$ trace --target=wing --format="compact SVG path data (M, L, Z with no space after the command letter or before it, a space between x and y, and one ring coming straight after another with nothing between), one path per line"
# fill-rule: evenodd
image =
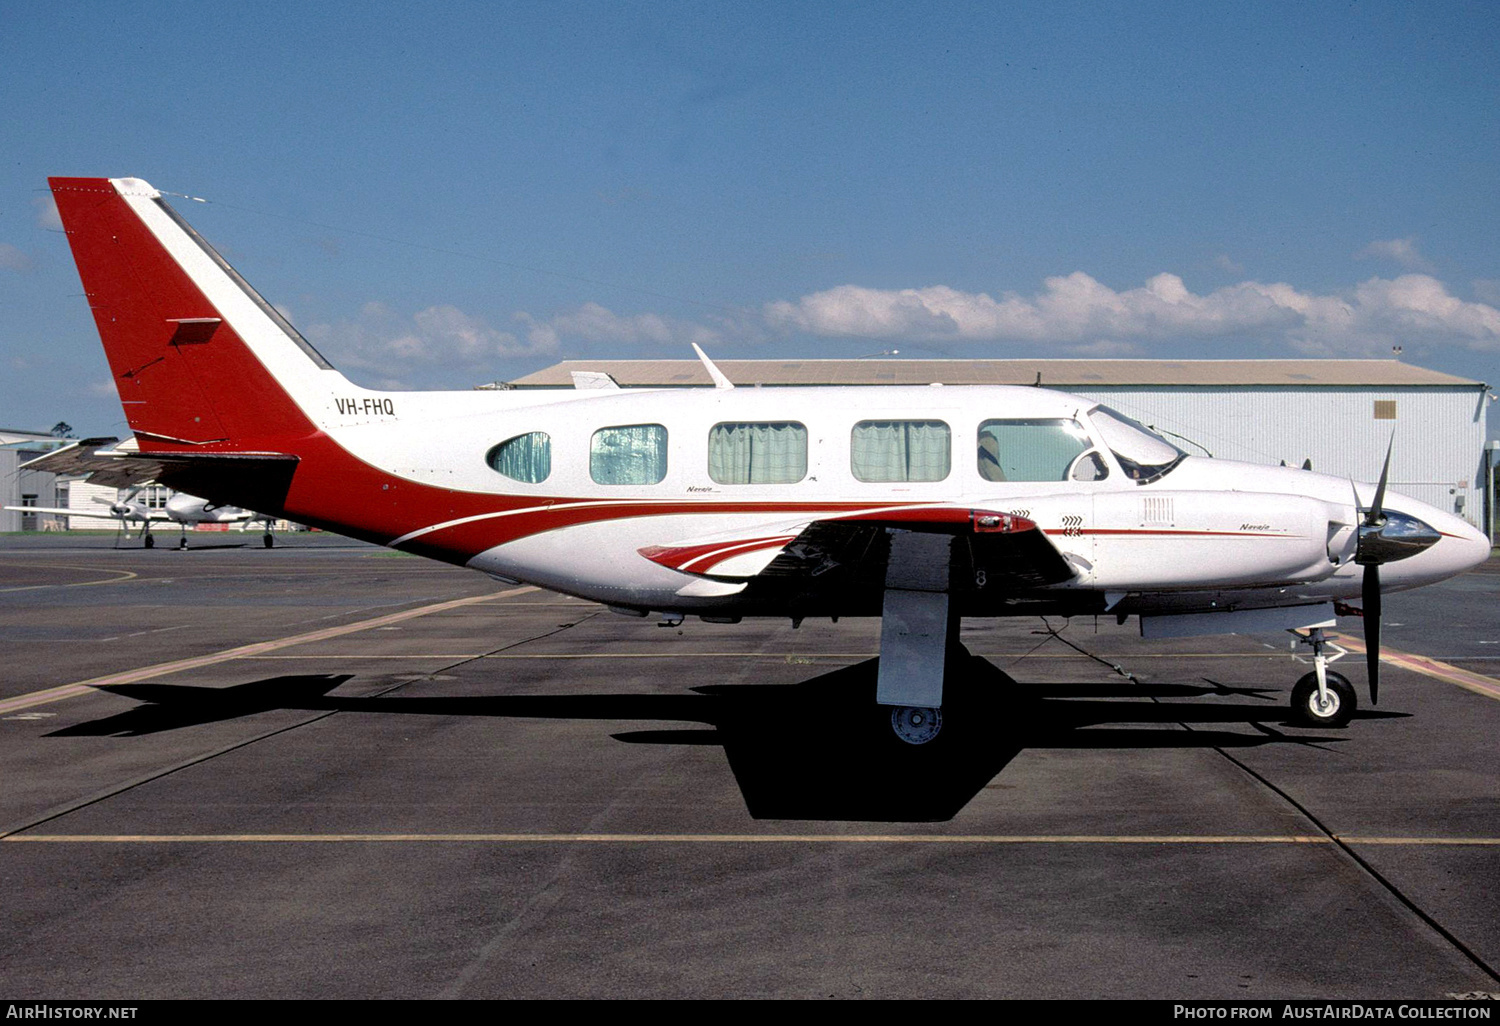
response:
M75 516L107 519L121 519L117 515L106 511L94 512L87 512L79 509L34 507L24 506L5 506L4 509L8 511L15 511L30 514L38 514L73 517Z
M948 577L955 592L975 586L1010 592L1023 591L1071 580L1077 572L1032 520L1004 513L955 507L919 507L764 526L755 532L713 536L638 550L643 557L680 572L720 581L750 581L761 587L787 586L802 591L839 591L873 589L877 596L885 586L893 532L903 531L945 535L952 539Z

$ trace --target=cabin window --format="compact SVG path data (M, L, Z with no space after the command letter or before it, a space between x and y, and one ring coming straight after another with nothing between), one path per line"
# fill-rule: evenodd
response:
M989 420L982 423L978 431L977 464L980 476L987 481L1027 481L1098 480L1102 460L1079 460L1094 445L1082 425L1070 418Z
M806 426L793 422L771 422L767 423L721 423L714 426L709 434L708 467L710 478L718 484L762 484L793 483L803 480L807 471L808 446Z
M647 485L659 483L665 478L667 467L667 429L658 423L604 428L594 432L590 452L590 473L594 482L607 485Z
M511 479L525 483L539 483L547 479L551 470L550 437L546 432L530 432L504 441L491 448L486 455L486 463L495 471Z
M856 479L865 482L931 482L944 480L948 476L951 465L951 432L948 424L941 421L914 421L873 420L857 423L851 435L851 469Z

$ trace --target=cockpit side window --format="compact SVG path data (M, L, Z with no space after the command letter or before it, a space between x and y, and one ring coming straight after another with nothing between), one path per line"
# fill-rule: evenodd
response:
M1070 418L1032 418L1026 419L987 420L980 425L977 443L977 466L980 476L987 481L1028 481L1098 480L1108 473L1096 454L1091 462L1086 456L1093 447L1093 442L1081 424Z
M1160 436L1123 414L1104 406L1099 406L1090 411L1089 418L1127 476L1139 484L1148 484L1165 476L1186 458L1187 454Z

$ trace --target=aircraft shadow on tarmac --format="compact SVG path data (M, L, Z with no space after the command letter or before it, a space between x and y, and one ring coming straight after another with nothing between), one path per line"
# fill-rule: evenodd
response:
M1023 685L984 659L965 654L952 660L945 688L944 729L935 741L919 747L896 740L888 725L889 712L874 704L878 660L872 659L794 684L710 684L691 688L692 694L441 697L342 697L329 694L351 674L280 676L224 688L163 684L113 685L101 689L143 703L122 713L53 731L47 737L141 736L277 710L610 721L686 721L703 728L641 730L610 735L625 744L720 745L754 818L926 822L949 820L1025 748L1117 749L1132 748L1195 749L1329 743L1340 738L1282 733L1286 711L1273 689L1135 682ZM1360 711L1357 719L1391 718L1399 713Z

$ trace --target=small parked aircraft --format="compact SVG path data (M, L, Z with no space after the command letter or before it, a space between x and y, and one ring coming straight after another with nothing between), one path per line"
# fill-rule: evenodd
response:
M1489 557L1488 540L1461 518L1386 490L1387 469L1374 487L1308 471L1193 456L1119 413L1080 397L1035 387L737 388L699 351L715 388L622 390L604 374L581 375L578 389L395 393L359 388L338 372L143 180L55 178L50 182L139 452L115 456L173 487L602 603L620 612L733 623L745 616L881 616L877 698L898 738L920 745L940 734L946 665L956 660L959 618L1041 614L1138 616L1145 636L1292 630L1310 645L1314 669L1292 691L1293 713L1316 726L1345 725L1357 706L1350 682L1328 668L1336 603L1357 602L1364 616L1371 701L1377 697L1381 594L1455 576Z
M264 522L263 545L268 549L274 545L271 523L276 518L180 492L169 497L162 506L152 506L140 500L139 493L152 479L141 476L150 471L148 466L120 458L139 451L132 440L117 448L118 438L85 438L22 464L21 469L63 474L82 474L91 482L129 489L124 496L111 503L95 500L108 508L96 511L80 508L4 507L8 510L67 517L107 518L116 520L123 534L133 525L140 524L140 537L145 548L154 548L153 523L173 522L180 526L179 549L187 548L187 529L202 524L218 524Z

